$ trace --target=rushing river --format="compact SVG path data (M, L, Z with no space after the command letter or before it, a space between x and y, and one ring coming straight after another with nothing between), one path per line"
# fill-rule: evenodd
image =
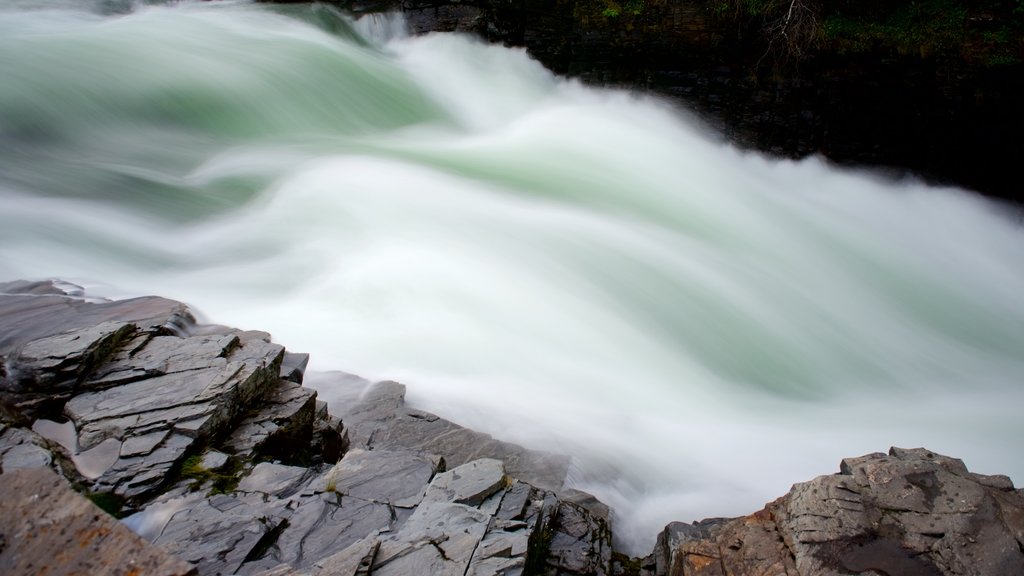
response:
M788 163L737 150L716 140L679 109L627 93L598 90L556 77L522 52L452 35L404 38L397 18L353 21L325 7L271 7L240 2L144 6L126 2L6 0L0 10L0 279L62 277L105 295L159 294L189 302L209 321L269 331L292 350L312 352L314 369L335 369L408 384L410 403L498 437L575 456L572 482L613 506L621 545L645 553L666 521L751 513L798 481L836 471L840 458L900 446L922 446L964 458L973 470L1024 479L1024 230L1005 210L968 193L835 169L820 160Z

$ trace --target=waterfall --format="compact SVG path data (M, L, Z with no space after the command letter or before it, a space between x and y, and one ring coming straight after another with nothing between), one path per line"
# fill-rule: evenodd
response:
M573 455L572 483L611 504L620 545L634 553L647 552L665 522L751 513L798 481L835 471L840 458L900 446L920 446L962 457L973 470L1024 478L1019 440L1024 434L1024 232L1006 209L964 191L837 168L822 160L785 161L731 148L674 105L628 92L596 89L551 74L524 52L457 35L406 36L395 18L355 21L323 5L275 7L247 2L84 2L17 0L0 9L0 279L62 277L108 297L153 293L187 302L212 322L268 331L291 350L311 352L313 370L335 369L408 384L410 403L502 439Z

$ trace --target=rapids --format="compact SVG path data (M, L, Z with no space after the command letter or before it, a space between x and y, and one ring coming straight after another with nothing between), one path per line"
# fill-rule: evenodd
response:
M107 297L152 293L189 302L209 321L270 332L292 350L312 352L312 366L407 383L410 403L494 436L574 456L571 482L613 506L618 543L631 553L646 553L665 522L751 513L798 481L836 471L840 458L899 446L921 446L963 458L973 470L1024 479L1024 381L1024 232L1007 210L967 192L834 168L821 160L781 161L728 147L684 111L653 98L583 86L551 74L522 52L451 34L406 38L398 18L352 19L323 5L278 7L247 3L7 0L0 9L0 279L61 277Z

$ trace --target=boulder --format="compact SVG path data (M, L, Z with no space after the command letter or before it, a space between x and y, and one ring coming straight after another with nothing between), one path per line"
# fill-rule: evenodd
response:
M922 449L892 448L888 454L875 453L842 461L839 474L819 477L811 481L794 485L790 492L749 517L690 525L673 524L665 531L670 550L654 554L661 557L645 563L650 573L692 576L735 574L767 575L874 574L898 574L910 576L940 576L1024 574L1024 496L1005 476L987 476L970 473L962 461Z

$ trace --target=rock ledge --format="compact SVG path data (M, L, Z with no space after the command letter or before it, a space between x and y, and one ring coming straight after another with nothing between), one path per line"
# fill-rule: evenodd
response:
M320 373L343 399L330 409L302 384L308 356L288 352L266 333L197 325L184 305L155 296L115 302L90 302L61 282L0 282L0 562L6 574L66 573L188 575L240 574L285 575L643 575L647 576L810 575L1024 576L1024 491L1016 489L1008 477L972 474L961 461L922 449L899 449L842 460L839 473L795 485L789 493L748 517L669 524L659 536L653 554L638 560L613 553L607 508L591 497L564 487L568 457L523 449L404 405L405 386L392 382L373 383L345 373ZM97 507L125 519L120 524Z

